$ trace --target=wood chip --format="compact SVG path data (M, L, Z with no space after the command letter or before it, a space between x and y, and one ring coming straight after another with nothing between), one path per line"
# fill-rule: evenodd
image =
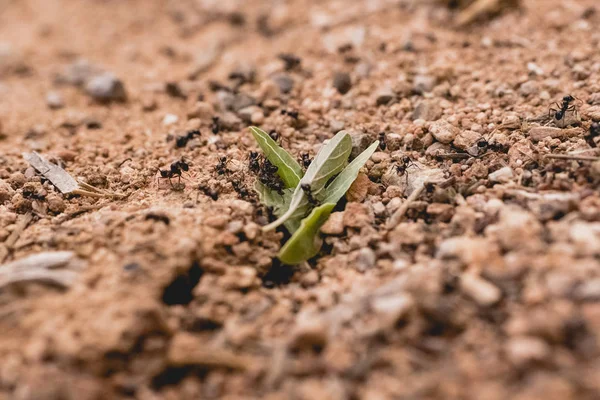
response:
M67 288L73 284L78 275L78 270L82 269L84 265L80 260L76 258L74 253L69 251L60 251L56 252L45 252L32 255L6 264L0 265L0 288L16 283L35 282L54 285L63 288Z
M213 348L207 347L206 343L198 337L192 335L187 333L178 333L172 340L167 356L168 363L175 366L196 365L211 368L226 368L238 370L245 370L250 367L251 361L249 358L236 354L228 350L220 348Z
M23 157L40 173L59 189L63 194L68 193L72 193L78 189L79 189L79 185L76 180L63 169L60 167L48 161L36 152L30 153L23 153Z
M51 182L64 194L69 193L98 198L109 197L126 197L123 195L109 192L97 188L84 182L79 182L61 167L50 162L36 152L30 153L23 153L23 157L40 173Z
M33 217L31 213L28 213L20 216L14 229L9 237L8 237L0 248L0 262L4 262L8 256L12 248L19 238L22 232L24 231L31 221Z

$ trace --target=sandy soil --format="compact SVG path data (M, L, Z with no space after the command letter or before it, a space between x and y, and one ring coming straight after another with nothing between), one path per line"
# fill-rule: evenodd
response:
M394 0L353 1L163 0L0 0L0 265L0 312L0 399L366 399L600 399L600 160L592 121L600 121L600 16L596 0L523 0L519 8L506 6L498 16L478 16L473 24L457 28L458 2ZM379 137L386 143L375 153L349 195L322 229L326 241L321 255L298 267L282 266L275 258L284 233L259 231L270 217L253 194L247 154L256 147L246 127L255 124L280 135L282 145L296 155L315 154L322 142L344 128L352 135L357 151ZM64 194L27 164L21 153L35 151L104 193L98 197ZM158 171L183 158L190 166L180 179L159 179ZM577 109L558 119L547 110L570 93ZM11 262L40 252L44 255L19 275ZM68 251L57 269L40 269L58 251ZM201 132L179 148L177 138L195 128ZM227 157L226 169L214 170L222 157ZM406 200L426 180L423 192Z

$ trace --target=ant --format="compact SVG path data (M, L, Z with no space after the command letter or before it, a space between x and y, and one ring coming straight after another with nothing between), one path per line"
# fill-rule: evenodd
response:
M380 132L379 135L379 149L383 151L386 150L387 145L386 142L386 136L385 132Z
M568 95L563 97L562 103L555 103L549 110L549 115L553 116L558 122L564 118L567 111L572 111L576 116L578 113L576 104L570 104L578 99L570 95Z
M200 136L201 134L199 130L191 130L185 135L181 135L176 138L176 147L178 148L182 148L186 146L188 142L189 141L193 139L193 137L197 135Z
M314 198L310 184L309 184L303 183L305 184L301 184L301 188L306 196L308 201L312 206L316 206L319 204L318 200Z
M585 136L585 139L589 146L594 148L598 147L597 142L596 144L595 138L596 138L600 137L600 123L596 122L592 123L589 129L589 133Z
M220 131L221 130L220 119L218 116L213 116L212 119L211 129L213 134L218 134Z
M215 167L214 169L218 174L219 175L223 175L229 172L227 169L227 157L225 156L223 156L219 158L219 162L218 163Z
M281 115L286 115L290 117L295 120L298 120L299 116L299 112L297 111L290 111L283 109L281 111Z
M280 195L284 193L283 192L284 187L283 183L279 177L276 173L278 171L278 167L272 164L269 160L265 160L262 165L260 170L258 176L259 181L271 189L277 191Z
M292 70L297 67L301 64L301 59L298 57L292 54L288 53L282 53L278 55L278 58L284 62L284 68L287 72L288 71Z
M213 200L215 201L217 200L219 196L219 192L216 190L212 189L205 185L201 184L198 186L198 190L202 192L205 195L209 197Z
M411 159L407 156L403 156L399 164L395 166L396 172L400 175L405 174L410 167L413 166L417 168L418 168ZM406 179L408 182L408 174L406 174Z
M258 152L251 151L249 154L249 163L248 167L250 171L256 174L260 171L260 167L259 156Z
M302 153L301 156L301 161L304 168L307 169L310 165L312 163L312 159L310 157L308 153Z
M239 181L232 181L231 183L233 188L238 194L241 199L246 199L250 197L250 194L246 186Z
M163 170L159 169L160 174L160 178L164 179L168 179L173 188L173 184L171 179L176 176L178 177L178 184L180 183L183 171L189 171L189 165L182 159L172 163L169 170Z
M270 138L274 140L276 142L278 142L280 138L280 136L275 130L271 130L269 133Z

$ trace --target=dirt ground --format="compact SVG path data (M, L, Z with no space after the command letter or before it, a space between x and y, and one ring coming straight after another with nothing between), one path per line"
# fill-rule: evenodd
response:
M595 0L524 0L458 27L464 9L460 1L359 0L245 0L0 0L0 265L0 366L0 399L32 400L161 399L519 399L600 399L600 134L593 121L600 121L600 8ZM351 134L357 152L379 137L385 142L322 230L326 242L320 255L298 267L282 266L275 257L285 234L259 230L272 218L253 193L247 153L257 148L247 128L252 124L277 133L283 146L300 158L344 128ZM33 151L64 168L70 175L103 191L99 196L64 194L28 164L21 153ZM158 171L183 158L190 165L181 178L162 179ZM40 252L43 256L19 273L11 263ZM568 95L575 96L564 116L548 109ZM39 266L57 257L66 259L47 270ZM196 128L201 134L180 139Z

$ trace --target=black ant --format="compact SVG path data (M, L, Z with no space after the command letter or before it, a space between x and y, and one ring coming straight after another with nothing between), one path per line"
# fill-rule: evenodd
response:
M298 120L299 116L299 112L297 111L290 111L283 109L282 108L281 113L282 115L286 115L290 117L295 120Z
M413 166L417 168L418 168L414 163L408 156L404 156L400 161L395 167L396 171L399 175L405 174L410 167ZM406 179L408 180L408 175L406 175Z
M310 165L312 163L312 159L310 157L308 153L302 153L301 156L301 161L304 168L307 169Z
M198 187L198 190L215 201L218 199L219 195L218 191L209 187L205 185L200 184Z
M575 114L577 114L577 106L574 104L570 104L576 100L576 98L570 95L568 95L563 97L562 103L555 103L554 106L549 109L549 115L553 116L558 122L564 118L567 111L571 111Z
M276 142L278 142L280 138L280 136L275 130L271 130L269 133L269 136Z
M284 68L287 72L299 66L301 62L300 58L292 54L288 53L282 53L278 55L278 58L284 62Z
M212 119L211 130L213 134L218 134L220 131L221 130L220 119L218 116L213 116Z
M214 169L218 174L219 175L223 175L229 172L227 169L227 157L225 156L221 156L217 165L216 165Z
M232 181L231 183L233 188L238 194L241 199L246 199L251 195L246 187L246 186L239 181Z
M251 151L249 154L249 163L248 167L250 171L256 174L259 172L260 168L259 156L258 152Z
M600 137L600 123L596 122L592 123L589 129L589 133L585 136L585 139L589 146L594 148L598 147L597 142L596 144L595 138L596 138Z
M277 174L278 167L272 164L269 160L265 160L262 165L260 170L258 176L259 181L271 189L276 191L280 194L283 194L284 187L283 183Z
M383 151L386 150L387 145L386 142L386 136L385 132L380 132L379 135L379 149Z
M164 179L168 179L173 188L173 184L171 179L176 176L178 177L178 185L181 180L182 173L189 170L189 166L183 159L173 162L170 166L170 170L163 170L159 169L160 174L160 178Z
M308 202L313 206L317 206L319 204L318 200L314 198L310 184L309 184L303 183L305 184L301 184L301 188L307 197Z
M176 139L176 147L181 148L185 147L187 145L188 141L192 140L195 135L200 136L201 134L199 130L190 130L187 134L178 136Z

